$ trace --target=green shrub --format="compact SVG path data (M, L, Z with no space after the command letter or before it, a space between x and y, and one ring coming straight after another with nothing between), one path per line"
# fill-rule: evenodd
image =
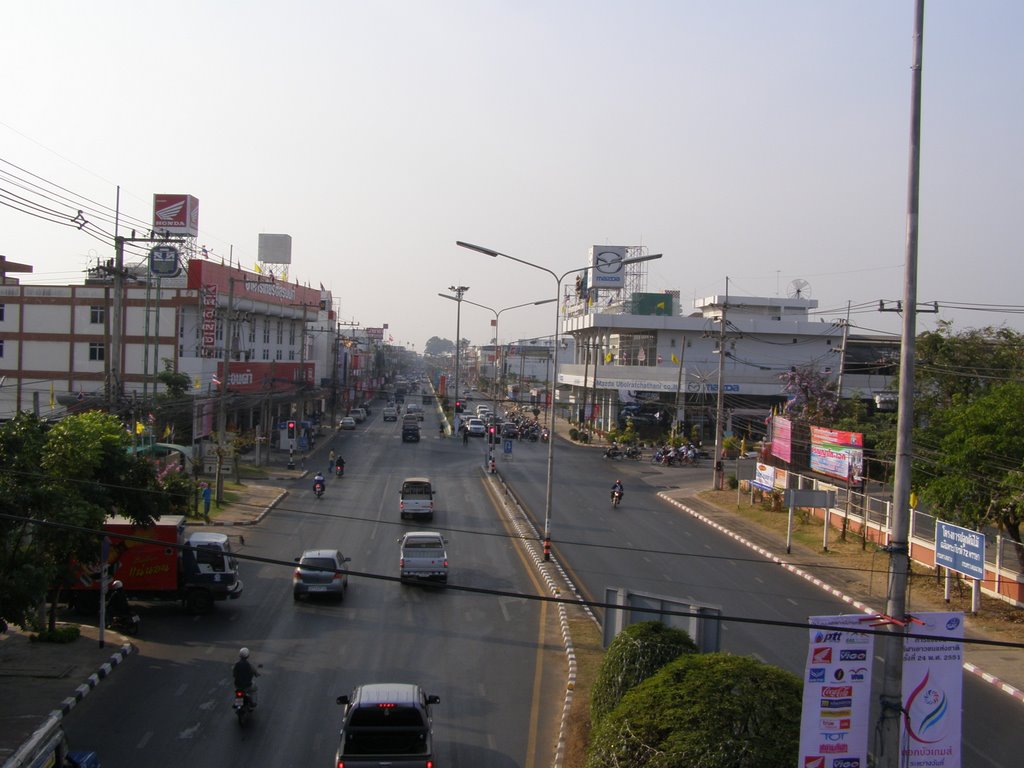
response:
M569 430L569 435L571 440L576 441L578 440L580 434L578 429L572 426Z
M801 682L795 675L749 658L717 654L684 654L625 694L617 708L594 727L586 761L587 768L602 768L615 765L636 768L756 768L797 764L801 710Z
M66 625L58 627L51 631L47 629L34 634L30 635L30 640L34 642L65 643L70 643L76 640L80 637L80 628L76 625Z
M592 690L590 710L592 725L595 726L617 706L625 693L681 654L697 652L697 646L685 631L667 627L656 620L630 625L615 638L607 650Z
M737 490L739 483L737 476L734 474L729 474L726 479L727 485L730 490Z

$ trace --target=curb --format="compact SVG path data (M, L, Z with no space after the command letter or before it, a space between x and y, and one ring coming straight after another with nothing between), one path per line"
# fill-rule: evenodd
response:
M110 659L99 667L96 672L89 676L85 682L77 687L73 695L66 698L61 702L59 710L61 716L65 716L93 690L100 682L111 674L115 668L123 662L135 649L131 643L124 643L117 652L111 655Z
M276 507L283 499L289 495L289 490L282 490L254 519L242 521L220 521L202 522L200 525L212 527L239 527L256 525L262 521L266 515Z
M806 571L788 563L778 556L730 530L663 492L658 492L658 497L686 512L696 519L719 531L794 574L806 580L861 611L868 614L876 614L878 611L858 601ZM1014 686L999 679L971 663L964 660L962 668L1017 700L1024 703L1024 692Z

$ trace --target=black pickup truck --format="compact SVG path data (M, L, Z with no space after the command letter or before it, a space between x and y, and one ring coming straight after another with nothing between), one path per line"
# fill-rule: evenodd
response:
M338 696L337 703L345 707L335 765L339 768L352 768L372 766L388 766L392 768L422 768L433 764L431 705L440 703L439 696L427 695L419 685L400 683L376 683L356 687L349 696Z

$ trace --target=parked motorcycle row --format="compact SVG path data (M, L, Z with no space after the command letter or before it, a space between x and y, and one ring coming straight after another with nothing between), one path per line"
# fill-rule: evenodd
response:
M701 458L707 458L705 453L692 444L676 447L665 445L658 449L652 457L651 463L666 466L681 466L688 465L697 466Z
M643 456L642 451L639 447L631 445L623 448L614 443L604 451L603 457L607 459L617 460L624 459L629 459L639 461Z

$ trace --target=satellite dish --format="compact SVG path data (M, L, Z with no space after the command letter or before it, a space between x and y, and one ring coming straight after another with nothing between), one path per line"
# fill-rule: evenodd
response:
M796 299L810 298L811 294L811 287L809 282L803 279L798 278L791 281L787 287L787 294L789 298L798 298Z

